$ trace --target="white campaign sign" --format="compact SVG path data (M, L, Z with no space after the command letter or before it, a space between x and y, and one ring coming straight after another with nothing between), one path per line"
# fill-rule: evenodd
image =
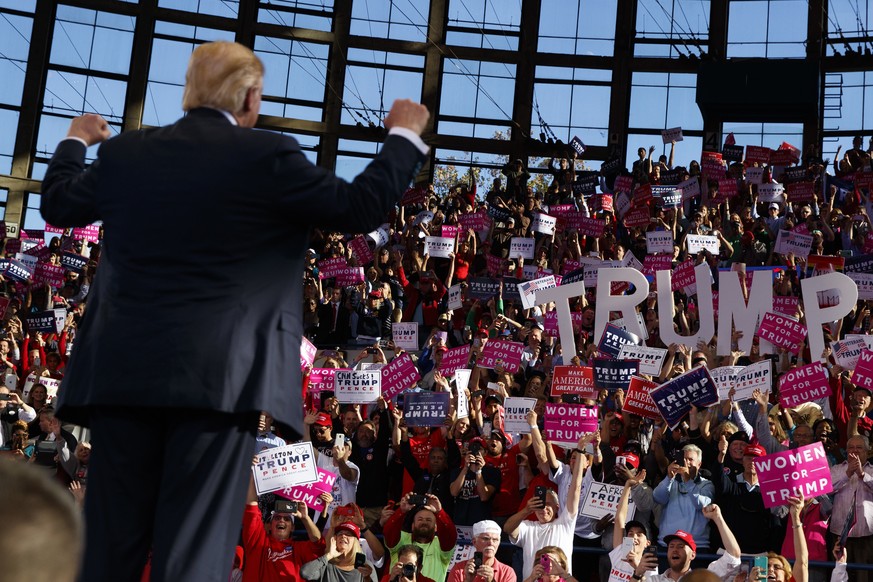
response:
M650 231L646 233L646 239L647 253L673 253L674 247L674 242L672 233L668 231Z
M775 247L775 253L785 254L792 253L796 256L803 257L808 257L813 240L813 235L806 235L785 230L779 230Z
M631 345L623 345L620 350L618 355L618 359L623 360L639 360L639 373L653 376L659 376L667 351L666 349Z
M593 482L582 504L580 515L595 519L599 519L607 515L615 515L623 490L623 485L616 485L597 482ZM631 496L628 500L626 521L632 520L635 513L636 506Z
M450 254L455 251L455 239L451 237L433 237L429 236L425 238L425 253L429 255L432 258L450 258Z
M392 325L392 338L396 347L406 350L410 350L414 351L419 349L418 328L418 324L414 322L394 322Z
M557 218L541 213L534 213L531 227L534 232L538 232L549 235L554 234Z
M381 372L377 370L362 371L358 370L338 370L334 377L334 390L337 401L341 403L371 403L378 399L381 394Z
M678 142L683 141L682 127L680 127L665 129L661 131L663 143L668 144L672 142Z
M552 275L517 284L522 304L525 309L531 309L537 304L536 297L538 291L549 288L556 287L555 277Z
M520 256L525 259L533 259L534 257L535 239L531 238L517 237L512 237L511 240L509 258L514 260Z
M279 447L267 449L256 456L256 460L252 467L256 490L258 495L281 490L318 481L318 475L314 453L311 442L302 442Z
M704 250L708 250L712 255L718 255L720 248L720 242L716 236L688 234L686 238L688 253L691 254L696 254Z
M448 290L448 303L447 305L449 310L454 310L463 308L462 293L461 284L451 286Z
M531 429L526 419L527 413L534 408L537 402L536 398L507 397L504 402L504 409L505 413L504 424L505 432L510 433L514 433L529 434Z

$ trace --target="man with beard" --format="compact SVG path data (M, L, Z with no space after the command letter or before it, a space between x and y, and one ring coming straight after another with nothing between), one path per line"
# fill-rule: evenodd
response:
M491 520L483 520L473 525L473 540L472 544L476 552L481 553L481 563L475 558L456 564L449 573L447 582L516 582L517 577L513 569L509 566L500 562L496 558L496 554L501 538L501 528L497 523Z
M419 464L413 453L408 439L400 441L400 459L404 467L414 482L413 493L422 494L432 494L437 496L446 512L451 515L454 507L454 500L450 490L450 476L448 466L446 449L439 447L432 447L428 455L428 467L423 469ZM395 409L397 423L401 415L400 411Z
M659 543L663 546L667 544L666 538L678 531L682 527L688 528L695 544L695 548L709 549L709 531L708 520L703 517L701 510L710 504L714 495L714 487L712 482L700 476L699 471L702 460L702 450L695 445L686 445L681 451L682 457L675 460L668 466L667 475L655 489L653 495L654 501L664 506L661 517Z
M664 538L667 545L667 559L668 569L660 575L646 574L658 568L658 560L655 554L631 552L628 556L629 563L634 567L634 573L631 577L632 582L641 582L645 577L645 582L676 582L689 572L691 563L696 558L697 548L694 537L690 533L680 530ZM716 525L724 544L725 553L718 559L710 564L707 569L723 580L732 579L741 563L739 544L724 519L718 506L711 504L702 509L702 514Z
M423 553L421 573L425 576L434 580L444 580L454 549L457 538L457 530L449 515L444 511L438 498L430 494L425 495L426 504L411 506L410 499L413 494L409 493L400 499L399 507L385 523L383 529L385 543L391 553L390 569L399 560L399 548L411 543L421 548Z

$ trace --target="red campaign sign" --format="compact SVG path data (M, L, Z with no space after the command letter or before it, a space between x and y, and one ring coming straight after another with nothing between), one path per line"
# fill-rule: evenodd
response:
M746 145L745 160L747 166L756 162L766 164L770 162L771 151L770 148L760 146Z
M439 369L440 373L446 377L451 377L455 371L466 367L470 358L471 345L466 344L455 348L452 348L443 354Z
M595 211L602 210L608 212L614 212L613 207L613 199L612 195L606 194L599 195L592 196L592 210Z
M422 204L425 200L427 195L427 191L420 187L413 187L406 190L403 195L400 202L400 206L408 206L418 204Z
M605 224L602 220L580 216L578 230L580 234L597 238L602 236L605 228Z
M319 274L319 278L322 279L334 278L342 270L348 267L346 259L342 257L336 257L322 260L318 262Z
M614 192L622 192L631 193L633 185L633 180L631 176L620 176L615 179L614 186Z
M862 387L873 391L873 351L866 349L860 353L859 358L851 378L851 382L857 387Z
M395 358L392 362L381 369L381 389L382 397L386 400L392 399L405 390L413 387L420 381L421 377L411 357L408 353L404 353L401 357Z
M769 164L772 166L781 166L783 167L788 166L796 162L797 158L791 150L787 150L779 149L771 153L769 159Z
M55 288L63 287L65 280L65 267L52 265L48 263L38 263L35 268L32 280L36 283L45 283Z
M557 396L563 394L574 394L578 395L582 398L596 398L598 390L594 382L593 368L589 366L555 366L551 386L551 396Z
M800 161L801 150L795 146L792 145L787 142L783 141L780 145L778 149L780 151L787 151L791 152L792 158L794 162Z
M313 368L310 373L309 379L308 390L310 394L314 394L324 391L333 391L335 385L334 378L337 371L351 371L347 368Z
M701 170L704 176L705 177L710 180L718 180L724 178L725 173L725 169L723 161L723 155L719 152L713 152L703 151L701 155Z
M762 319L761 324L755 335L777 346L786 348L793 353L797 354L801 348L806 337L808 330L807 326L792 318L785 315L771 312L767 312Z
M811 202L814 197L814 182L803 181L801 182L795 182L787 185L787 191L788 197L791 202Z
M509 372L514 374L519 370L521 361L521 356L524 349L524 343L490 339L486 343L483 349L482 353L477 362L477 366L484 368L493 369L499 365Z
M506 260L500 257L488 254L486 256L487 271L490 276L500 276L504 274L506 265Z
M552 337L559 337L557 317L557 311L550 311L545 314L544 319L544 333ZM571 312L571 320L574 332L574 334L578 333L581 329L582 319L582 314L579 312Z
M660 254L658 255L645 255L643 263L643 274L649 276L654 276L657 271L666 270L672 270L672 256L667 254Z
M636 204L646 203L653 199L653 195L651 185L647 183L640 186L635 189L633 195L633 202Z
M651 216L650 210L648 206L638 206L629 211L625 216L623 220L626 227L636 227L645 226L649 224Z
M578 404L558 404L546 403L544 426L545 440L557 443L566 443L571 444L576 443L585 434L595 432L599 429L598 407Z
M827 374L820 361L809 365L793 368L784 373L780 378L779 385L780 404L784 408L795 408L802 404L830 396L831 392Z
M693 261L689 259L677 266L673 273L671 287L671 291L679 291L687 287L696 285L696 281L694 269L695 266Z
M779 313L786 315L793 316L796 312L799 302L798 297L792 296L773 296L773 311Z
M873 185L873 172L857 172L854 176L854 184L859 188L870 190Z
M373 261L374 256L368 245L366 239L361 235L357 235L349 244L353 254L358 260L360 265L366 265Z
M656 420L661 418L661 414L650 395L651 391L658 387L657 383L637 376L633 376L630 381L624 403L622 407L622 412L634 414Z

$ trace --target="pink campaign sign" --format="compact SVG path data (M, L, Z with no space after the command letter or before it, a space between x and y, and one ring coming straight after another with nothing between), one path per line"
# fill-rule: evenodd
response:
M455 348L452 348L445 352L439 368L440 373L444 376L449 377L457 370L466 367L470 357L471 346L466 344Z
M338 271L336 277L336 284L339 286L352 286L362 282L365 280L363 267L346 267Z
M308 391L312 394L324 391L330 391L334 390L334 378L337 371L349 371L349 369L335 368L313 368L310 374L309 379Z
M809 445L761 457L754 461L765 507L769 508L787 505L789 496L802 496L806 499L827 494L833 490L827 456L822 444L817 442Z
M829 396L831 392L826 371L819 361L812 364L791 369L780 377L779 384L780 404L785 408L794 408L804 403Z
M373 261L374 256L366 240L362 235L357 235L349 244L355 257L357 258L360 264L365 265Z
M100 226L91 224L85 227L78 227L73 229L72 236L74 240L83 240L91 242L98 242L99 238L99 232Z
M386 401L391 399L403 391L412 387L421 379L420 375L411 357L408 353L404 353L401 357L395 358L392 362L381 369L381 392L382 396Z
M318 497L323 493L331 493L332 489L337 478L336 474L317 468L318 474L318 481L305 485L297 486L275 491L276 495L290 500L304 503L309 507L318 511L322 511L326 506Z
M33 281L37 283L45 283L51 286L57 288L63 287L65 282L65 269L61 266L52 265L48 263L38 263L34 271Z
M786 315L793 316L796 312L798 305L798 297L792 296L773 296L773 311L779 313Z
M873 351L866 349L860 353L859 358L851 378L851 381L855 386L869 389L873 389Z
M522 352L524 348L523 344L519 342L515 342L499 340L488 340L485 345L482 354L477 363L478 367L493 369L499 364L507 371L513 374L517 372L520 366Z
M547 440L557 443L575 444L582 435L598 431L598 407L579 404L555 404L547 403L545 411L544 432Z
M315 359L317 348L305 337L303 337L301 343L301 354L300 358L301 364L301 370L303 369L308 365L312 365Z
M347 262L345 258L341 257L336 257L323 260L318 262L319 274L319 279L334 278L339 272L347 267Z
M785 348L793 353L797 354L802 346L808 330L806 325L802 324L794 318L784 315L772 312L767 312L762 319L761 324L755 335L777 346Z

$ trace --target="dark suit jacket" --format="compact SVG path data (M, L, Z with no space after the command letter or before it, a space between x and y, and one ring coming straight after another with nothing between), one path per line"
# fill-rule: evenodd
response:
M319 324L316 336L316 344L320 346L329 347L337 347L342 346L347 343L350 336L350 312L346 305L346 301L343 297L338 306L336 328L332 330L333 316L333 306L331 302L324 304L318 306Z
M104 221L104 241L100 266L89 295L86 313L59 394L59 416L87 427L93 406L177 407L238 413L265 410L300 433L302 429L299 352L302 329L302 259L312 227L361 233L378 227L418 170L425 156L407 139L389 134L378 157L350 184L306 160L294 138L235 126L217 110L197 109L168 127L125 133L100 145L97 160L84 172L85 146L72 139L60 143L43 181L41 212L48 223L66 228Z

